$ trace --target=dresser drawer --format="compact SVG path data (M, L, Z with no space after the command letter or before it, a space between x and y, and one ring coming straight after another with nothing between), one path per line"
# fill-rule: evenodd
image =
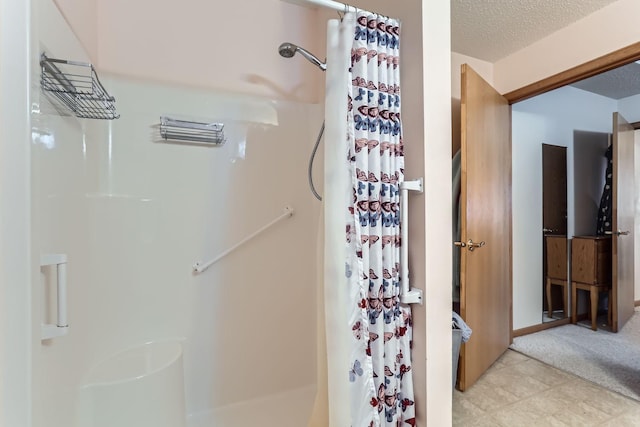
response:
M571 245L571 280L577 282L588 284L605 284L611 282L611 236L574 236Z

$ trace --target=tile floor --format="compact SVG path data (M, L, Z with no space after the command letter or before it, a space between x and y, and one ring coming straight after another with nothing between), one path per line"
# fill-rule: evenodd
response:
M475 385L465 392L454 391L453 402L453 426L470 427L493 426L499 427L578 426L609 426L613 427L640 426L640 402L610 391L573 375L564 372L509 349L479 380Z

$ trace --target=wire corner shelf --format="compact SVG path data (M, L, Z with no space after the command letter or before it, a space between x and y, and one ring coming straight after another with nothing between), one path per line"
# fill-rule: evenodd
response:
M40 57L41 75L41 86L43 90L51 94L59 101L73 112L78 118L101 119L112 120L120 117L115 108L115 98L108 93L100 81L93 65L89 63L52 58L47 57L43 52Z

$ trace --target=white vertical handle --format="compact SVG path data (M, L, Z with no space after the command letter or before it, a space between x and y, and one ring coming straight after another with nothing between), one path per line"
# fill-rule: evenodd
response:
M57 321L57 327L68 327L67 314L67 263L61 263L57 265Z
M57 319L56 324L42 324L42 330L41 339L44 340L50 339L64 335L68 333L67 304L67 254L49 254L41 256L40 267L56 266L57 296Z
M408 269L408 218L408 192L411 191L423 192L423 179L422 178L412 181L405 181L400 185L401 197L401 276L401 284L400 301L406 304L423 303L422 296L422 290L410 287Z

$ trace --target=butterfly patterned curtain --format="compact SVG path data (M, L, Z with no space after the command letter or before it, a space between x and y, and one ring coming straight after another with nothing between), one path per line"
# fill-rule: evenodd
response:
M415 426L415 413L411 358L412 323L410 306L400 304L400 259L401 235L399 187L404 178L404 160L400 106L400 81L399 56L400 26L398 21L365 12L357 12L351 56L351 83L348 101L347 135L349 152L346 158L352 185L352 199L346 211L347 269L350 293L349 322L352 332L349 376L350 386L352 427L395 426Z

